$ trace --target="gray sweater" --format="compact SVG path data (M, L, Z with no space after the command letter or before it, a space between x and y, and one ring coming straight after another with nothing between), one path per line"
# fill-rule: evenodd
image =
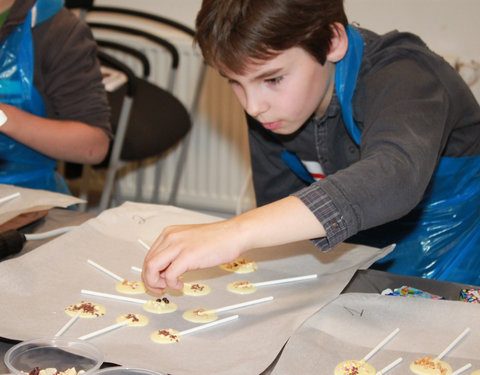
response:
M441 156L465 156L480 155L480 107L466 84L454 69L440 57L429 50L419 38L409 33L393 32L380 36L364 29L359 29L364 39L364 53L352 104L355 122L362 131L360 148L353 142L344 125L336 92L324 116L318 119L312 118L295 134L284 136L273 136L254 120L248 117L249 136L254 186L258 205L263 205L292 194L300 198L309 208L326 229L327 237L313 240L320 249L327 250L361 231L401 218L419 203ZM279 157L284 148L294 152L303 160L316 160L322 165L326 178L309 185L298 178Z

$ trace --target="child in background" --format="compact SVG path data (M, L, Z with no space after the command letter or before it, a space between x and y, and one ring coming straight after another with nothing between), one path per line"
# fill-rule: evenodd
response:
M310 239L323 252L346 240L376 246L398 243L396 249L375 266L392 272L480 285L480 117L480 108L465 82L446 61L434 53L415 35L395 31L382 35L349 24L341 0L204 0L197 17L197 41L207 62L227 78L234 92L247 114L254 187L259 207L233 218L211 224L172 226L162 232L145 258L143 276L147 289L160 293L165 287L180 288L183 283L177 278L186 271L214 266L234 259L246 250Z
M62 177L55 171L57 160L86 164L98 164L105 158L112 135L110 127L110 111L96 54L96 44L88 26L63 6L64 0L0 0L0 183L15 185L23 187L55 191L68 194L69 189Z

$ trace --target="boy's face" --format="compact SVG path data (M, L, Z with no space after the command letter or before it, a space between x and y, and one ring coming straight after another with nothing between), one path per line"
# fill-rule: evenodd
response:
M333 92L335 65L328 61L322 65L303 49L295 47L284 51L269 60L247 64L246 74L238 75L226 70L222 70L221 74L228 78L233 91L248 114L260 122L267 129L279 134L291 134L298 130L313 113L318 117L323 115L330 101Z

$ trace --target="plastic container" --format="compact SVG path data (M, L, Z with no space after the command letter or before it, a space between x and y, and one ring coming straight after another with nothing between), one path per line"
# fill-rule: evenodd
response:
M121 367L111 367L100 370L99 370L94 374L97 375L165 375L164 373L156 372L151 370L136 368L131 368L125 367L119 366Z
M77 372L81 370L85 371L84 375L93 375L99 368L103 362L103 354L97 347L90 343L84 341L59 337L53 338L34 339L22 342L9 349L5 355L4 360L5 364L12 374L23 375L27 374L36 367L42 370L48 368L54 368L62 372L70 368L75 368Z

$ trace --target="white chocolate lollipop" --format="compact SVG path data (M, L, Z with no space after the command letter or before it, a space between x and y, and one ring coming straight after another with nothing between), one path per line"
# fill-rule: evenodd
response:
M258 264L254 261L250 259L242 258L237 258L237 259L231 262L220 265L220 269L221 268L226 271L230 272L239 273L248 273L253 272L258 269Z
M122 281L117 283L115 287L118 292L128 294L142 294L146 292L146 289L143 283L139 281L132 281L124 280Z
M105 314L106 310L107 309L103 306L95 303L82 301L77 303L67 306L64 311L70 316L75 317L80 311L79 318L95 318Z
M206 284L202 283L184 283L183 292L185 295L192 296L203 296L209 294L211 291L211 287Z
M376 371L374 367L367 363L362 360L359 361L355 360L349 360L338 364L335 368L334 373L336 375L354 375L352 374L359 375L375 375Z
M170 301L165 297L154 300L147 300L129 297L110 294L82 289L80 293L84 294L116 300L121 301L137 303L143 305L144 310L154 313L160 314L173 312L177 310L177 306L174 302Z
M254 283L253 283L246 281L236 281L227 284L227 290L233 293L240 294L249 294L254 293L257 289Z
M334 371L334 375L367 375L376 374L375 368L367 362L372 356L376 353L385 345L399 332L399 328L397 328L391 333L374 348L361 360L348 360L340 363L336 366Z
M208 323L189 329L182 331L171 329L164 329L158 330L152 333L150 337L152 341L163 344L170 343L179 342L180 338L185 335L190 334L221 324L237 319L239 315L235 315L229 317L212 322Z
M196 323L206 323L214 321L218 319L218 315L216 314L214 310L208 310L203 308L199 308L197 309L192 309L185 311L182 315L183 318L188 321Z
M423 358L419 358L410 364L410 369L413 373L421 375L451 375L453 370L450 365L446 362L442 361L437 358L432 358L431 355Z
M173 302L172 302L165 297L161 298L156 299L158 300L150 300L145 303L143 307L146 311L158 314L162 314L169 313L173 312L177 310L177 305Z
M254 305L265 302L271 301L275 298L272 296L263 298L249 301L241 303L227 306L215 309L209 309L201 308L184 311L183 318L189 321L196 323L203 323L208 322L215 321L218 317L217 313L228 311L235 309L246 307Z
M143 283L139 281L129 281L116 274L102 266L93 261L88 258L87 263L90 265L114 279L117 280L116 286L115 287L118 292L129 294L141 294L146 292L146 289Z
M471 328L466 328L452 343L448 345L446 349L440 354L437 357L433 358L429 356L423 358L419 358L410 364L410 370L414 373L420 375L451 375L453 371L451 366L446 362L442 361L443 357L461 341L469 332Z
M260 287L288 283L316 279L318 274L313 274L309 275L288 278L266 281L253 283L246 281L238 281L227 284L227 290L228 290L234 293L241 294L247 294L254 293L257 289L257 287Z
M152 333L150 337L152 341L157 343L164 344L178 342L179 340L179 333L181 333L177 330L171 329L162 329L156 331Z
M122 322L127 321L127 322L129 326L138 327L145 326L148 324L149 320L146 316L140 314L128 313L129 314L124 314L117 317L116 321L119 323Z

